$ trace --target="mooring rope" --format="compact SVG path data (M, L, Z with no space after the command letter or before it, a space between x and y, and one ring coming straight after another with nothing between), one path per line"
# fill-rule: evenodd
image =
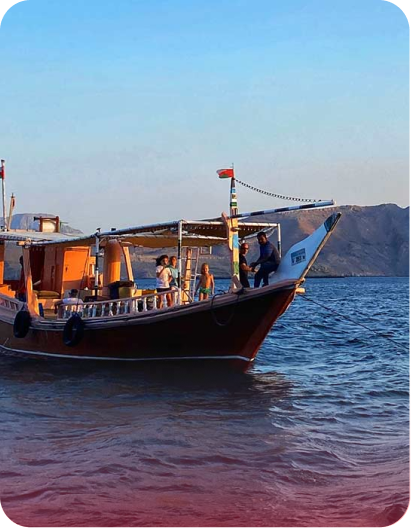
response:
M221 323L223 322L218 321L216 316L214 312L214 301L217 296L225 294L227 292L222 291L221 293L217 293L213 295L211 301L210 312L214 321L218 326L223 327L227 326L228 325L232 322L237 306L239 300L239 296L240 292L243 292L243 288L237 292L237 299L234 305L233 304L233 309L231 313L225 322Z
M305 300L313 303L319 306L328 311L332 312L342 318L345 319L358 326L360 326L379 337L383 338L389 341L398 347L404 350L408 351L407 347L388 337L381 333L376 331L368 326L363 324L344 314L342 314L336 310L314 300L302 294L301 298Z
M326 200L320 199L311 199L295 197L287 196L263 190L251 185L244 182L236 178L236 182L249 189L271 197L277 198L290 201L307 202L321 202Z

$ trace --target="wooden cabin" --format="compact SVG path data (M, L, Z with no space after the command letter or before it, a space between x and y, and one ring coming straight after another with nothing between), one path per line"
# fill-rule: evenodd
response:
M0 233L0 293L10 298L24 300L30 313L37 316L55 317L55 308L64 297L73 289L78 290L81 301L97 303L113 299L113 285L117 285L117 299L135 299L149 292L134 288L134 280L129 251L129 247L168 248L178 248L179 260L179 272L181 287L176 295L179 304L186 304L193 301L192 289L196 276L199 252L194 249L229 243L226 226L222 220L192 222L182 221L129 228L86 236L71 235L60 233L58 217L55 217L54 230L49 226L53 226L53 219L48 218L40 220L40 231L9 231ZM16 244L21 249L23 272L20 279L6 280L4 274L9 244ZM266 223L239 223L238 230L240 238L250 237L262 229L273 230L278 224ZM121 269L126 273L126 286L121 286ZM23 286L25 298L21 297L19 289Z

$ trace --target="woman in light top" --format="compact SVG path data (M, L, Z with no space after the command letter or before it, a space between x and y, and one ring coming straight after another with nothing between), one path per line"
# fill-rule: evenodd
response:
M170 283L173 278L171 271L169 267L169 260L168 255L162 255L156 259L156 288L158 293L166 292L171 292ZM168 307L172 305L172 297L170 293L166 295ZM163 295L157 298L159 302L158 307L160 310L163 306Z
M172 275L172 279L170 283L170 285L173 289L178 288L178 275L179 271L177 267L177 257L175 256L171 256L170 259L169 269L170 269Z

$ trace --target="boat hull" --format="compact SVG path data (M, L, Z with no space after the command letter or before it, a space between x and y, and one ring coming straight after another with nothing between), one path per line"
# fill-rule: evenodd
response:
M274 323L294 299L297 283L264 287L258 290L245 290L239 294L224 294L200 303L121 317L103 318L86 320L84 336L78 345L70 347L63 344L64 321L33 320L26 338L16 338L13 333L13 318L0 316L0 346L5 353L31 356L73 359L133 362L146 361L217 361L245 371L255 358L264 339Z

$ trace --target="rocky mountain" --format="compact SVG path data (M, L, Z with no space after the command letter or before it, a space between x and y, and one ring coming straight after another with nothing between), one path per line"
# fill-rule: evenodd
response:
M25 213L23 214L17 214L13 215L11 225L11 229L37 230L39 226L39 221L34 219L41 216L46 217L50 216L51 217L55 215L48 213ZM75 229L71 227L65 223L61 223L61 232L71 234L82 234L82 231Z
M283 246L283 254L294 243L313 232L332 212L341 212L342 216L338 225L320 254L310 274L312 276L409 276L409 208L401 208L394 204L383 204L376 206L343 206L326 209L289 212L265 217L268 221L277 221L281 223Z
M409 276L409 208L401 208L393 203L374 206L343 206L324 209L293 211L259 217L259 221L279 222L281 225L283 254L295 243L312 233L333 212L342 212L342 218L318 258L311 271L309 276ZM158 250L146 250L138 248L131 251L131 257L136 279L140 278L153 277L155 268L154 258L164 251ZM221 246L213 249L212 255L203 256L201 261L209 262L212 272L217 277L228 277L230 268L227 248ZM12 228L23 229L35 229L37 222L33 219L40 214L15 214L12 221ZM258 257L259 249L255 237L250 242L249 262ZM82 233L63 223L62 231L68 233ZM177 253L168 249L163 252L171 254Z
M342 212L342 218L319 256L310 273L311 277L352 276L409 276L409 208L401 208L394 204L385 204L376 206L343 206L324 209L294 211L258 217L259 221L277 222L281 224L283 255L294 244L310 234L325 221L328 216L334 212ZM154 273L154 257L156 252L137 249L132 256L136 277L152 277ZM201 258L209 263L213 274L218 277L228 277L229 271L228 251L223 247L215 247L212 255ZM255 238L250 241L249 262L258 258L259 248ZM271 240L275 242L275 235ZM167 250L170 255L174 253Z

